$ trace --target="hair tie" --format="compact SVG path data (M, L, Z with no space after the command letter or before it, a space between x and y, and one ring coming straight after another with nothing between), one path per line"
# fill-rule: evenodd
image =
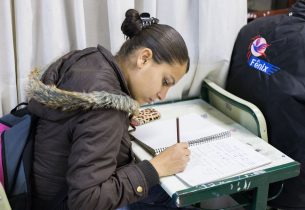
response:
M156 24L160 21L156 18L152 17L151 18L149 13L141 13L140 16L142 23L142 29L146 28L152 25L152 24Z

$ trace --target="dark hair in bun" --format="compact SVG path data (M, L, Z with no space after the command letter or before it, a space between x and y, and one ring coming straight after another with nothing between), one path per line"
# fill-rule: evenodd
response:
M117 54L117 56L122 58L126 57L133 52L133 51L142 47L146 47L152 50L153 54L153 60L157 63L162 63L164 62L170 64L177 63L184 64L186 61L189 65L189 60L188 51L185 43L182 37L175 29L170 26L162 24L158 24L159 20L153 17L150 17L149 13L145 13L139 14L137 10L133 9L129 9L125 14L125 19L122 24L121 29L124 35L126 35L127 39Z
M121 29L124 35L125 35L129 38L131 38L137 34L142 30L142 22L140 16L140 15L137 11L133 9L129 9L125 14L125 19L122 24Z

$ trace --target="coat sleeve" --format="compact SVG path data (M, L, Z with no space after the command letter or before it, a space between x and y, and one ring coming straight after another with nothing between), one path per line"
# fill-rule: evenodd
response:
M144 161L137 164L129 163L117 169L117 158L122 142L123 137L128 128L127 123L126 113L110 109L107 110L98 110L92 111L82 114L78 117L77 122L71 122L73 125L71 131L72 144L68 162L67 180L69 189L68 198L68 205L70 209L114 209L132 202L142 199L147 195L149 187L158 183L158 178L157 173L153 167L148 161ZM131 151L130 152L126 155L130 155Z

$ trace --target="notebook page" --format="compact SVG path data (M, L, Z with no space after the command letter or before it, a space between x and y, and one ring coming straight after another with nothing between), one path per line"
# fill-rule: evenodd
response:
M199 184L203 184L221 179L244 172L248 170L253 169L271 162L268 158L257 152L251 147L231 137L227 138L213 141L203 144L199 145L195 147L191 147L191 156L190 161L187 166L184 172L176 174L177 176L188 184L194 186Z
M172 119L164 120L159 120L146 124L137 127L135 132L130 132L134 137L143 142L150 147L155 149L168 147L178 142L177 141L176 118ZM198 114L191 113L183 116L179 117L180 126L180 136L181 142L184 142L200 138L207 136L213 135L226 131L219 126L215 124L210 122L206 117Z
M179 118L180 124L180 138L182 142L184 141L186 142L198 139L209 136L212 136L225 132L226 130L220 126L212 122L208 119L206 115L193 114L189 114L183 116Z

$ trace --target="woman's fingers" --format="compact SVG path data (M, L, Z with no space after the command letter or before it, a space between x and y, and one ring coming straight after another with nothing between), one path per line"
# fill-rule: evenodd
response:
M152 164L156 169L159 174L160 177L175 174L184 170L187 164L190 159L190 155L191 153L189 149L188 148L188 144L186 143L178 143L168 148L150 161Z

